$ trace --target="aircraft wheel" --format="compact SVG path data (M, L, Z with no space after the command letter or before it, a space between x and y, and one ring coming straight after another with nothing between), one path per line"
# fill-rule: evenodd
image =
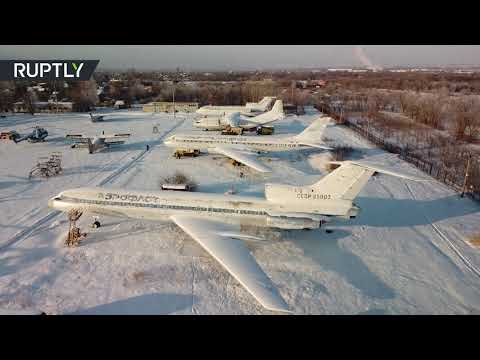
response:
M98 220L94 222L93 221L92 227L95 228L99 228L101 225L99 221Z

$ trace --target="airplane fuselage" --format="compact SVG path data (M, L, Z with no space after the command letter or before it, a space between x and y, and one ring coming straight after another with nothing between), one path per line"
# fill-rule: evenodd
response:
M168 220L170 216L183 214L216 219L228 223L290 229L318 228L321 220L329 216L341 216L352 208L352 202L343 202L340 207L338 201L330 201L326 199L305 198L303 204L300 197L295 204L282 204L270 202L264 198L232 195L182 192L158 191L126 191L117 189L95 188L79 188L62 192L48 202L49 207L66 212L73 208L94 214L150 220Z
M206 130L217 131L226 129L228 126L228 124L224 117L202 117L204 118L196 119L193 123L193 127L201 128ZM245 120L239 122L237 126L247 130L256 128L263 125L267 125L267 124L275 121L276 119L271 120L273 121L267 121L260 123L256 123L253 121Z
M297 141L291 138L280 138L268 137L268 138L252 136L234 136L202 135L173 135L164 141L166 146L186 150L194 149L212 151L216 146L228 145L241 147L242 146L250 148L259 151L288 151L294 149L299 150L309 148L309 147L301 144Z
M199 108L195 113L201 115L204 117L217 117L219 118L232 113L238 112L242 115L249 117L252 117L260 114L264 112L258 109L254 109L241 106L206 106Z

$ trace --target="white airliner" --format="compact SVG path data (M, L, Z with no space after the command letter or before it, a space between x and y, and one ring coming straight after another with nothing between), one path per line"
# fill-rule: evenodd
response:
M289 308L269 278L263 271L242 241L266 240L240 232L240 225L250 225L286 229L312 229L319 228L322 221L335 217L347 219L355 218L359 213L360 209L353 201L375 171L414 180L421 180L363 163L347 161L340 163L338 168L311 186L298 186L271 184L265 184L265 197L258 197L188 192L152 191L140 191L100 188L81 188L63 191L49 201L49 207L65 212L71 209L77 209L94 214L153 220L171 220L196 241L230 273L267 310L289 312Z
M74 143L71 148L88 148L90 154L104 149L114 145L124 144L130 135L131 134L120 134L104 135L93 137L88 137L81 134L67 134L65 138L72 140Z
M199 119L194 120L193 126L207 130L222 130L228 127L236 128L240 127L247 130L259 127L260 126L265 125L284 118L283 104L282 100L277 100L270 111L261 114L253 117L247 117L238 112L234 112L221 116L204 117Z
M230 113L239 112L243 115L248 116L254 116L267 111L272 104L276 97L264 97L260 102L256 103L248 103L244 106L214 106L210 105L199 108L196 112L197 114L208 117L213 116L217 117L226 115Z
M270 137L248 136L200 135L175 134L169 137L164 141L165 145L180 150L197 150L224 155L238 162L246 165L260 172L266 173L272 170L257 160L258 152L298 150L311 147L321 149L332 150L332 148L323 145L321 141L321 137L327 125L333 121L328 117L321 117L315 121L301 133L292 137Z

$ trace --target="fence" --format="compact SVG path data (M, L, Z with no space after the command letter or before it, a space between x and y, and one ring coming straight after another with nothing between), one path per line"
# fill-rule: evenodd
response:
M406 149L398 145L389 142L371 132L368 128L360 125L349 120L348 117L341 116L333 112L325 111L325 107L322 111L335 119L338 123L346 126L376 145L385 150L392 153L398 154L400 158L410 163L439 181L444 183L460 193L463 190L465 171L459 173L456 169L446 167L442 164L427 160L422 158L412 150ZM480 187L473 187L470 180L465 195L474 200L480 201ZM470 177L473 174L480 174L480 158L474 158L471 162Z

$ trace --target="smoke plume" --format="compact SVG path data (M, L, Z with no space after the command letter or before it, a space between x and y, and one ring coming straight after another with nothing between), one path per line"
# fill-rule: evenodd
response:
M367 69L375 71L382 70L382 67L378 65L375 65L368 57L362 47L358 46L355 46L353 50L355 56Z

